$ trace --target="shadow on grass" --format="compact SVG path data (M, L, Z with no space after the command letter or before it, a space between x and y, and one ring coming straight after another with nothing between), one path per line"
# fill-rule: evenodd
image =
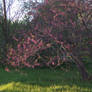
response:
M17 72L16 73L13 69L11 72L7 72L2 69L0 71L0 89L3 89L0 92L13 92L12 90L16 89L15 90L14 92L31 92L29 91L24 91L26 90L24 89L29 90L34 88L36 90L32 92L62 92L62 90L65 90L65 92L68 90L71 90L68 92L75 92L74 90L78 90L76 92L80 92L79 90L81 90L81 92L88 92L92 92L92 82L83 81L81 80L79 72L76 70L69 71L67 72L57 69L58 70L46 69L27 69L21 70ZM9 87L9 89L12 89L8 91L7 91ZM41 91L36 91L38 90L43 90ZM49 89L49 91L46 90ZM18 91L21 90L23 91ZM47 89L44 89L45 88Z

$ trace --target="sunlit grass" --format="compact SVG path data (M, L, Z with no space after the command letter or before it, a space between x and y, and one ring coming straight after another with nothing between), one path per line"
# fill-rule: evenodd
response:
M92 89L88 88L82 88L75 85L70 86L68 85L61 86L63 85L59 86L61 85L56 85L45 87L40 86L38 85L34 85L26 84L19 82L13 82L0 86L0 91L3 92L92 92Z
M92 92L92 83L87 81L85 81L85 82L81 80L80 76L77 70L76 70L65 72L61 70L57 70L45 69L25 69L18 72L16 72L13 70L10 72L6 72L2 69L0 69L0 92Z

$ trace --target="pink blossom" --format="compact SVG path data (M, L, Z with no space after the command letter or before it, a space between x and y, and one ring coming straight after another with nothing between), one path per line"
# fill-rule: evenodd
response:
M12 62L11 64L12 66L16 66L15 62Z
M30 40L35 44L37 44L37 41L33 39Z
M66 14L63 12L59 13L64 16Z
M38 47L41 47L43 44L42 39L38 45Z
M31 39L32 38L28 37L27 41L30 41Z
M23 43L23 48L26 49L26 45L24 44Z
M55 65L55 62L52 62L52 65Z
M92 41L91 41L87 43L91 44L89 45L92 45Z
M22 46L19 44L16 46L19 48Z
M35 68L35 66L33 65L30 67Z
M9 68L7 67L6 66L5 71L10 72Z
M14 36L13 35L13 39L17 41L19 40Z
M65 48L70 49L70 45L68 43L65 47Z
M45 0L45 3L48 4L50 2L47 0Z
M28 63L23 64L28 67L30 67L32 66Z
M66 61L66 58L64 56L63 61Z
M40 66L40 64L38 63L36 63L35 66Z

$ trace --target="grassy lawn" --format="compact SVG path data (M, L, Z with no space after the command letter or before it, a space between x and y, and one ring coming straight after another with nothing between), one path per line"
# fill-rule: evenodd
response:
M49 69L27 69L21 70L17 72L13 70L10 71L12 72L7 72L2 69L0 69L0 92L92 92L92 82L89 82L81 80L81 77L79 73L76 69L74 71L74 69L70 71L66 72L63 71L59 69L55 70Z

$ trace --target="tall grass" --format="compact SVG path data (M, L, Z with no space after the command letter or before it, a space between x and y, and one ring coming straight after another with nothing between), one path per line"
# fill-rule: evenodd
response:
M17 72L13 70L10 71L12 72L7 72L2 69L0 69L0 92L92 92L92 83L87 81L83 81L81 80L79 72L75 69L71 71L66 72L59 69L54 70L50 69L24 69L19 71L18 69Z

